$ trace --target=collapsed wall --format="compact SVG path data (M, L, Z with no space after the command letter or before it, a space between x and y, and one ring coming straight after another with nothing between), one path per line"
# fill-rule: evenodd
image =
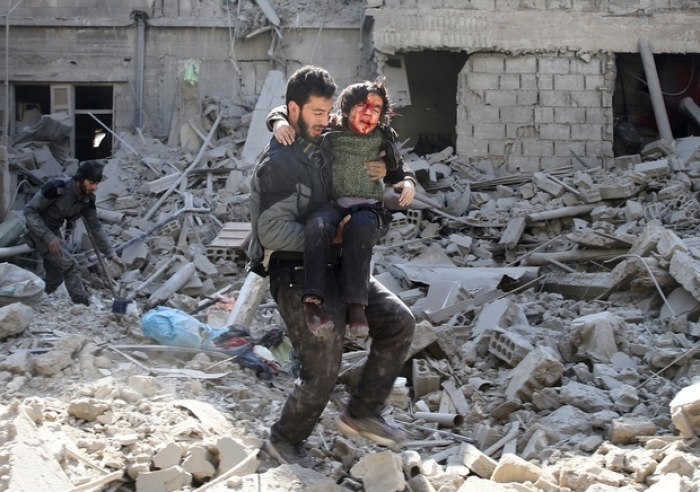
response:
M508 173L534 171L568 163L578 157L590 166L608 165L612 162L614 125L613 102L616 77L616 59L618 53L638 53L639 38L649 39L656 53L693 53L698 33L697 10L677 8L669 2L648 2L600 3L584 1L560 2L499 2L492 0L469 2L439 0L423 1L371 1L367 13L373 20L373 40L380 72L396 79L396 66L416 52L461 52L469 56L457 79L455 146L458 155L480 161L486 160Z

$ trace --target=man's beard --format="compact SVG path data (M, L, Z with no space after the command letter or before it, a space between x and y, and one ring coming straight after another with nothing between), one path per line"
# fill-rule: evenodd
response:
M78 192L79 196L83 197L88 195L88 192L85 187L85 182L83 181L78 181L77 184Z
M307 140L313 142L317 141L319 137L315 136L311 133L310 128L306 121L300 113L297 123L298 128L299 126L299 131L302 137Z

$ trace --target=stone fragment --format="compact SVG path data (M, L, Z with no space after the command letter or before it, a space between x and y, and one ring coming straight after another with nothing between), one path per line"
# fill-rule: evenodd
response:
M587 413L592 413L603 410L612 408L613 404L607 392L594 386L587 385L572 381L562 387L560 391L560 398L563 403L577 407Z
M609 363L612 355L618 351L615 339L615 333L622 333L626 326L624 320L612 313L606 311L577 318L572 320L569 332L568 342L573 360L591 360L595 362Z
M111 409L110 405L104 402L92 399L80 399L71 401L68 408L68 414L78 419L90 422L95 421L99 415L101 415Z
M38 373L45 376L52 376L57 374L72 364L71 354L65 351L54 350L38 356L33 360L33 368Z
M609 429L609 440L614 444L629 444L637 441L637 437L655 435L657 431L656 425L651 421L645 418L641 417L624 416L620 418L613 420Z
M156 468L163 469L179 465L183 452L182 448L177 444L173 442L169 442L160 445L155 451L155 453L152 459L153 466Z
M474 473L480 477L485 478L490 478L497 466L497 462L482 452L477 448L469 443L464 446L463 460L463 464L469 468Z
M535 390L545 387L551 386L560 379L563 372L563 364L560 362L558 354L551 348L546 346L538 346L524 358L512 372L513 376L506 390L506 396L508 400L514 400L518 398L525 400L529 400Z
M189 450L189 454L183 461L182 466L187 472L191 474L194 479L201 482L214 476L216 470L214 466L211 462L211 457L209 452L202 446L197 445L191 447Z
M0 340L22 333L30 324L34 316L34 310L30 307L20 302L16 302L0 307Z
M189 485L192 480L192 476L182 468L178 466L174 466L169 468L157 471L140 473L136 480L136 492L175 492L179 491L185 486Z
M580 491L587 491L591 485L597 484L601 484L618 487L624 483L626 479L625 475L608 470L591 461L580 458L574 458L565 462L561 468L559 479L559 485L562 487L567 487L571 490Z
M383 452L369 454L360 459L349 471L354 476L362 479L366 492L400 492L404 490L405 486L405 482L403 474L401 458L390 451L381 451Z
M491 477L491 480L498 483L509 483L514 482L518 483L531 482L536 482L541 476L545 475L544 471L539 467L513 454L505 454L500 459Z
M676 428L684 438L689 439L697 437L700 433L700 382L699 382L681 389L676 395L670 403L670 411L673 423Z

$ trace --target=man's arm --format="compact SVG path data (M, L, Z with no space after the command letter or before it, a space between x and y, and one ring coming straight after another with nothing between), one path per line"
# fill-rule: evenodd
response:
M269 161L261 166L256 177L260 200L260 213L257 224L258 236L263 247L268 249L295 252L301 252L304 248L304 224L298 221L299 178L296 171L297 166L278 161Z

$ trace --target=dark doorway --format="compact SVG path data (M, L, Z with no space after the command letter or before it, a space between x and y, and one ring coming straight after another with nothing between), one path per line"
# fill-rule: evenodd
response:
M51 98L49 85L18 85L14 87L15 97L15 113L14 131L15 133L26 127L30 127L37 124L42 115L51 113Z
M416 154L423 155L439 152L450 146L454 149L456 141L457 101L457 90L458 76L468 57L467 53L461 52L431 51L407 52L403 54L411 101L410 106L396 108L397 116L392 120L392 124L398 133L400 142L410 138L406 146L413 149Z
M617 74L613 99L614 132L613 147L615 156L638 153L645 145L660 138L650 96L645 73L640 54L636 53L622 53L616 55ZM700 104L700 54L655 54L654 60L669 122L675 139L700 135L700 125L681 108L681 101L685 98L689 98L696 104Z
M112 151L112 135L105 128L113 128L113 86L75 86L75 158L81 161L92 159L98 159L111 157ZM95 118L99 119L103 125L97 122Z
M15 103L14 133L25 128L37 124L41 116L55 112L64 112L73 114L73 131L71 155L80 161L91 159L109 158L112 154L112 135L90 115L98 119L108 128L113 128L113 86L107 85L53 85L14 85ZM55 100L52 107L51 91L58 93L57 88L60 88L62 97L59 102Z

